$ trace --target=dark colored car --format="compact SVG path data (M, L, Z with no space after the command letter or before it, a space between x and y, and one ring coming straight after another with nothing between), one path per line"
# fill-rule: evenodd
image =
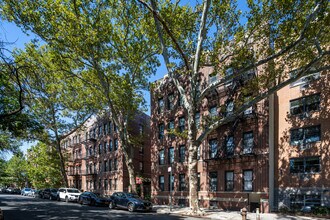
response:
M85 192L81 194L80 195L78 199L78 203L82 204L93 205L108 206L110 202L110 198L107 198L101 197L98 195L92 192Z
M152 203L148 201L144 200L143 200L137 195L129 193L120 192L116 192L111 196L111 200L109 204L109 208L112 209L116 207L128 209L128 211L132 212L136 210L142 210L151 211L152 209Z
M57 197L57 193L58 189L50 188L46 188L48 189L44 189L42 194L42 198L45 199L55 200Z

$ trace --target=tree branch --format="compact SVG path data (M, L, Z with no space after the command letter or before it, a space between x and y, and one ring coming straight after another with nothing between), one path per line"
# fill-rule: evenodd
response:
M259 95L252 100L244 104L236 111L231 115L222 119L218 120L209 126L208 127L197 139L197 143L199 144L213 131L217 128L234 120L242 113L248 108L254 105L270 95L290 84L294 82L300 78L309 74L330 69L330 66L326 66L316 69L312 67L319 62L323 57L324 56L318 56L317 58L313 60L305 66L301 68L293 70L289 73L295 73L295 75L289 79L280 83L280 84L276 85L268 90L259 94Z

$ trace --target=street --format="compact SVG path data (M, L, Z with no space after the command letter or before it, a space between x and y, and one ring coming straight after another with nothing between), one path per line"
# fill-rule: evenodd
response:
M75 203L68 203L29 197L25 197L18 195L4 194L0 194L0 208L4 211L4 220L28 220L43 219L47 220L70 219L86 219L84 220L93 219L97 220L101 219L158 219L156 220L169 219L178 220L182 219L197 220L197 218L173 216L164 214L159 214L155 212L137 212L131 213L126 210L121 210L117 209L111 210L107 207L97 207L82 205Z

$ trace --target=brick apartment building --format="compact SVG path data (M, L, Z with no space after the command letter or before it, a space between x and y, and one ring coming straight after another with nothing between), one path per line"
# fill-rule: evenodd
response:
M328 78L317 79L309 84L307 79L313 79L313 77L306 78L284 88L247 110L231 123L220 127L209 135L200 147L198 154L198 195L201 206L208 207L216 207L225 209L238 210L243 207L247 207L252 211L259 207L262 212L277 210L282 204L292 208L299 207L303 204L329 205L329 173L330 167L329 138L328 93L325 89L329 83ZM179 94L166 76L155 83L163 86L154 88L151 92L151 155L152 177L152 196L156 204L169 204L170 186L172 193L172 200L174 204L183 205L189 205L189 197L187 169L187 151L185 138L168 131L175 129L179 132L185 130L186 120ZM259 71L249 73L243 78L235 79L214 91L201 106L199 111L196 115L197 126L203 126L210 118L232 113L234 107L234 100L249 98L240 96L240 87ZM205 67L200 78L200 87L216 80L219 76L212 74L212 67ZM171 167L173 174L171 178L167 167ZM187 81L184 86L189 86Z
M325 73L318 73L305 77L293 83L274 94L273 99L274 111L270 120L274 121L274 142L269 144L274 146L274 175L274 209L286 207L293 209L300 209L305 206L330 206L330 149L329 145L330 137L330 100L329 75Z
M269 178L268 171L268 101L267 99L248 109L233 122L220 127L208 136L201 146L198 152L198 187L200 204L205 207L221 207L227 209L239 209L248 205L253 209L260 206L260 201L265 199L264 209L267 209L268 187ZM161 88L154 89L151 94L151 123L152 137L151 141L152 183L152 195L156 203L168 203L169 199L170 176L168 172L168 167L172 167L173 174L172 179L173 200L174 204L189 205L189 197L187 169L187 151L185 138L167 132L172 129L176 129L180 132L186 129L186 120L183 108L180 103L179 95L169 80L165 77ZM246 99L249 97L240 97L239 87L254 76L255 72L249 72L245 78L235 79L219 88L208 96L206 101L201 106L195 118L199 127L206 126L208 120L227 114L232 114L234 109L234 100L240 98ZM214 81L220 76L212 75L212 67L206 67L201 72L200 83L201 91L205 85Z
M103 195L110 195L116 191L129 191L129 181L128 172L118 135L118 131L116 125L109 120L109 116L106 114L100 117L95 117L86 122L84 128L72 134L67 139L63 141L62 145L66 150L68 159L67 168L67 173L69 186L88 191L99 193ZM130 122L130 133L141 141L141 145L134 148L134 165L137 178L137 186L138 192L145 196L150 195L150 172L150 153L149 134L150 130L149 126L150 122L149 116L141 113L134 120Z

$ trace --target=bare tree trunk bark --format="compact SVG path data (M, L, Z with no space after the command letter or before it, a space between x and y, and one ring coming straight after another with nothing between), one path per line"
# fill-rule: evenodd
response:
M59 155L60 159L60 165L62 177L65 187L68 187L68 181L66 172L65 167L65 161L62 151L60 144L60 142L57 142L56 145L56 149Z
M199 210L198 196L197 185L197 150L195 149L199 148L192 142L190 142L189 145L188 165L189 185L189 189L190 199L189 201L191 210L193 213L197 213Z

